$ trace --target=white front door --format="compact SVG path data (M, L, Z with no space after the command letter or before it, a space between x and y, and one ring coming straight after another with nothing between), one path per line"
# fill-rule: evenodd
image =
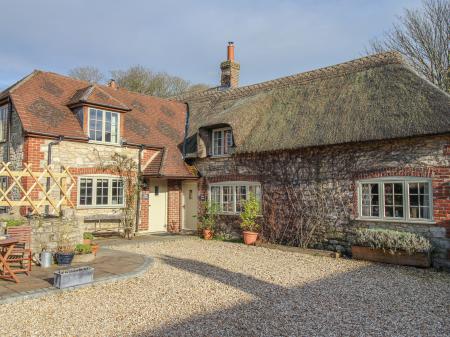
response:
M149 188L149 232L166 232L167 230L167 180L157 179L150 179Z
M198 195L197 182L187 181L183 181L182 187L183 195L182 201L183 219L183 229L190 230L197 230L197 225L198 219L196 218L197 214L198 204Z

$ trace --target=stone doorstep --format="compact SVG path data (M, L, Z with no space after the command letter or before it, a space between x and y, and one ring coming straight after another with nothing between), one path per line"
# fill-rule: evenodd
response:
M124 280L142 275L144 272L150 268L154 261L152 257L141 255L145 261L133 271L128 272L121 274L107 275L94 279L93 282L76 286L60 289L53 287L42 288L33 290L10 294L6 296L0 296L0 304L17 302L23 300L38 298L45 296L62 292L71 291L86 287L94 286L94 285L107 283Z
M256 243L256 246L265 248L278 250L282 251L298 253L310 255L315 256L319 256L335 258L340 258L342 255L338 252L322 250L314 249L308 249L297 247L287 246L275 244L265 243Z

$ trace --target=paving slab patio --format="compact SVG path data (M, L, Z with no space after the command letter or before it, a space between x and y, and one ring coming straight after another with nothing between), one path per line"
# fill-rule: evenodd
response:
M104 248L101 248L96 257L92 262L84 263L74 263L69 267L63 267L56 265L46 268L34 266L30 275L22 274L17 274L19 279L20 283L16 283L8 280L0 280L0 303L5 302L9 302L23 298L27 298L41 296L51 292L60 290L53 287L54 272L58 270L82 266L90 266L94 268L94 283L98 283L104 281L110 281L116 279L121 279L135 275L146 270L149 266L151 262L151 258L143 255L122 251Z

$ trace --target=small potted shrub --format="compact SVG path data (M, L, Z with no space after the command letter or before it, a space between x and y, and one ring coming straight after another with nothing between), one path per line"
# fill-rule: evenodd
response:
M198 218L200 218L200 227L202 228L203 238L206 240L211 240L214 235L214 231L217 220L218 212L219 208L217 204L205 202L203 206L203 210L202 215Z
M91 245L91 249L93 254L96 256L99 249L99 244L95 242L92 242Z
M243 235L244 243L248 245L254 244L257 240L260 229L260 225L256 221L260 213L260 203L253 194L250 194L249 199L243 202L243 210L240 215L241 219L241 227L243 230Z
M59 246L57 251L55 255L56 260L58 265L69 265L71 264L75 254L73 246L67 245L63 245L65 246Z
M429 240L422 236L413 233L377 228L368 229L365 228L356 230L356 236L352 250L352 254L353 258L385 263L423 267L429 267L431 263L430 259L431 245Z
M90 244L86 244L82 243L84 244L77 244L75 247L75 254L73 262L78 263L85 263L94 260L95 256L96 255L92 254L92 249Z
M90 245L93 239L94 238L92 233L88 232L84 232L86 233L83 233L83 244L88 245Z

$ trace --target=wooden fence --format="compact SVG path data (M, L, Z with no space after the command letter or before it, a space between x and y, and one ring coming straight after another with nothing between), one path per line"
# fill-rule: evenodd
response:
M76 181L69 171L69 167L62 167L60 172L56 172L50 165L38 171L32 171L32 164L25 164L23 169L19 171L10 169L10 163L0 162L0 179L7 178L7 184L0 184L0 206L19 207L24 206L32 208L32 214L42 214L44 206L50 207L57 213L61 212L61 206L75 207L70 198L71 191L76 185Z

